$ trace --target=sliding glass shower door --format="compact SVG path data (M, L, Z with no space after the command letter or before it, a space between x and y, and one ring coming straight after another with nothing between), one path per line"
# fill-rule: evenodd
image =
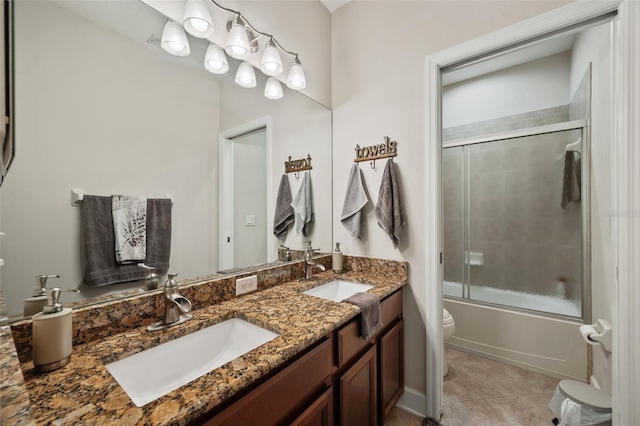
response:
M582 129L494 140L446 144L443 153L443 190L445 295L482 302L573 317L582 317L583 281L583 227L585 185L582 181Z

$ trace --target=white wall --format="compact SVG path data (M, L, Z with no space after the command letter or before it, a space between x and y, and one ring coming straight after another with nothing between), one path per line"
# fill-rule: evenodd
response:
M550 108L569 104L569 94L566 89L569 85L571 62L570 52L563 52L524 64L512 67L443 87L442 121L445 128Z
M326 106L331 106L331 13L318 1L256 1L230 0L218 2L223 6L239 11L258 30L274 36L286 50L298 53L305 72L308 87L302 92ZM141 0L177 22L182 20L186 0ZM232 15L222 12L209 3L209 7L216 30L209 40L224 47L227 34L225 25ZM281 52L284 69L282 74L277 77L286 82L286 76L292 57ZM259 69L260 65L260 55L253 55L247 60ZM262 39L258 42L262 44L266 41Z
M612 23L595 27L579 34L576 38L572 53L571 94L576 90L589 63L592 62L591 141L592 145L591 207L592 257L591 266L592 318L594 323L599 317L612 323L613 298L615 281L615 257L611 222L614 203L612 196L614 192L611 158L611 142L613 138L611 103L610 95L612 58L610 50ZM600 347L593 347L593 375L602 389L612 393L611 356Z
M310 172L312 191L312 199L315 218L310 235L306 237L296 233L295 225L291 225L283 243L272 235L269 241L273 253L277 253L278 245L283 244L293 249L303 250L306 246L305 241L311 240L314 248L318 248L325 253L332 250L332 214L331 209L332 189L331 110L303 95L284 86L284 98L280 100L270 100L262 96L255 96L255 89L242 88L226 79L221 84L221 128L223 132L266 116L270 117L270 135L272 143L268 165L268 194L271 198L272 202L268 216L268 226L273 227L274 207L280 180L284 172L284 164L290 156L294 159L301 159L311 155L313 168ZM302 172L298 179L291 173L288 176L293 197L302 183ZM265 80L262 75L258 74L258 86Z
M267 171L266 138L266 130L233 139L234 179L234 246L234 268L241 268L267 262L267 231L273 228L267 214L267 192L266 175ZM253 216L255 220L254 225L247 225L247 215Z
M426 2L394 1L361 2L355 0L333 13L333 43L334 169L334 240L341 242L345 253L410 261L410 282L405 301L406 330L405 385L425 394L425 343L424 308L416 301L425 300L427 272L424 267L424 254L426 250L425 230L426 176L431 172L425 164L425 57L444 49L561 6L568 2L542 1L504 2L500 1L430 1ZM344 195L344 187L354 156L355 144L368 145L380 143L385 134L398 141L398 155L395 159L408 218L398 250L394 250L389 238L376 224L373 209L383 168L380 161L375 171L363 164L363 175L372 203L365 207L363 238L353 241L339 221Z
M17 155L9 177L2 187L2 229L7 234L2 243L6 265L2 268L3 288L11 314L21 314L23 299L32 295L36 275L58 273L64 278L55 284L75 289L81 283L83 274L80 232L81 209L70 205L71 188L82 188L95 195L126 194L160 197L167 193L174 194L171 270L185 276L194 276L212 272L209 268L217 264L217 151L219 84L205 71L186 68L156 47L136 42L104 29L50 2L15 2L16 36L16 127ZM108 287L120 291L123 285Z

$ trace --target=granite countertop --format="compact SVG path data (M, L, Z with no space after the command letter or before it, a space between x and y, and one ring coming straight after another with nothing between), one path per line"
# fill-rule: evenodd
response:
M163 331L149 333L144 326L92 342L74 347L70 364L56 371L46 374L34 374L32 361L21 365L27 392L31 400L30 411L36 424L119 424L183 425L195 420L262 376L276 368L358 314L360 308L347 303L337 303L302 294L300 292L337 278L376 285L369 292L383 298L404 285L406 280L360 272L348 272L339 275L329 272L316 274L317 280L303 283L293 281L194 311L194 318L186 323ZM238 317L280 334L277 338L142 407L136 407L104 366L109 363L233 317ZM29 406L21 408L28 414ZM24 424L30 424L26 414Z

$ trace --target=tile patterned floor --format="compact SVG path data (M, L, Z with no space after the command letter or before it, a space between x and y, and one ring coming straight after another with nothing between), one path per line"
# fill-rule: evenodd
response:
M539 426L550 425L554 415L547 405L556 387L559 380L539 374L463 352L448 348L446 352L449 366L449 373L444 380L444 392L443 396L444 414L440 421L445 426ZM385 422L385 426L420 426L423 419L399 408L395 408L389 415Z

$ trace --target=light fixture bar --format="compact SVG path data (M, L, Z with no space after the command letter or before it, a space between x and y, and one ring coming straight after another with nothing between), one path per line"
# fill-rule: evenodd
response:
M214 0L210 0L216 7L222 10L231 14L235 15L241 19L244 23L251 31L259 36L256 39L260 37L270 37L279 49L288 54L295 57L297 56L297 53L290 51L286 49L271 35L267 33L257 30L240 12L220 5Z

